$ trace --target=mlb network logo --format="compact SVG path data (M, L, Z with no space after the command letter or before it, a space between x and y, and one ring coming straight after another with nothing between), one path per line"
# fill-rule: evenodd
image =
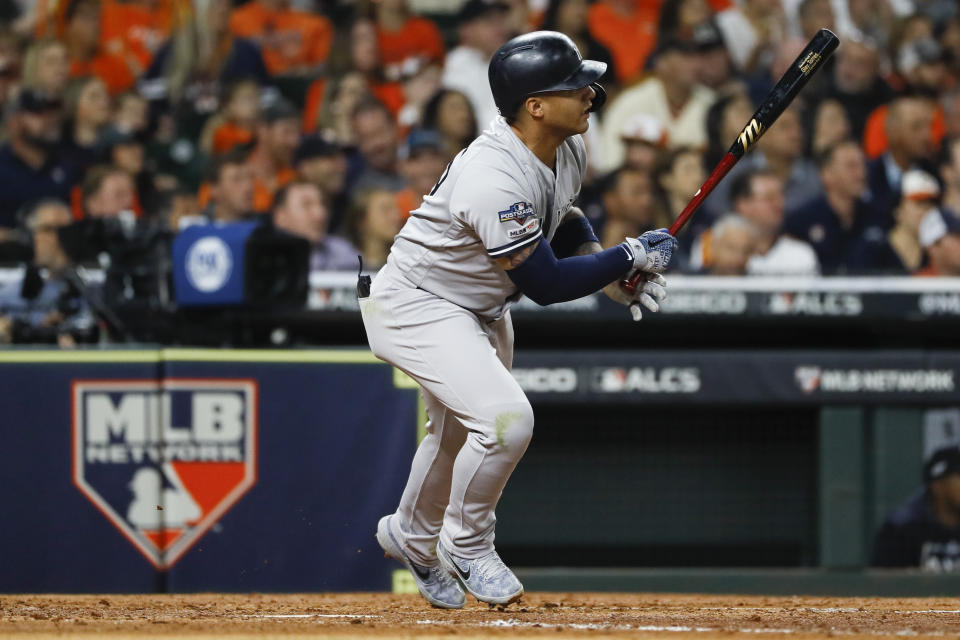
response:
M74 484L157 569L167 570L223 516L256 483L257 385L255 380L174 378L161 380L77 380L72 383L72 455Z

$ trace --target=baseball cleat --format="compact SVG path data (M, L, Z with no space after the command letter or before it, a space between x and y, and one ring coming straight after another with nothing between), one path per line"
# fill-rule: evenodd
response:
M463 588L479 600L492 605L507 605L520 599L524 592L523 587L515 575L503 562L495 551L476 559L457 558L451 554L438 541L437 548L437 555L441 565L456 579Z
M465 603L465 594L459 583L439 564L432 567L423 566L412 562L402 549L392 531L390 525L393 515L388 515L379 520L376 537L378 542L387 556L397 560L409 570L413 577L420 593L429 603L438 608L455 609L462 608Z

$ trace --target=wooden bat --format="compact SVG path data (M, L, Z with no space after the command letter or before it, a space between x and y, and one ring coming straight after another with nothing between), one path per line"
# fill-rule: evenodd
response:
M837 47L839 43L838 37L828 29L820 29L790 66L761 104L727 152L670 227L668 232L675 237L708 195L739 160L760 138L763 134L777 119L814 74ZM641 273L621 281L621 287L632 295L643 277Z

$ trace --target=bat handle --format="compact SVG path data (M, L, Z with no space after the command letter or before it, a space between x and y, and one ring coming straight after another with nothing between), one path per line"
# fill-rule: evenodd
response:
M739 159L742 155L738 156L728 152L723 158L700 188L669 228L668 231L672 236L676 236L705 199ZM622 279L620 283L621 288L631 296L635 295L638 287L644 276L642 272L636 272L631 277Z

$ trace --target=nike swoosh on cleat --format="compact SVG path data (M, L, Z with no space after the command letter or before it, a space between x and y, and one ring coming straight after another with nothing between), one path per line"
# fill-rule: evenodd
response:
M413 567L414 571L419 578L424 581L428 580L430 576L430 572L429 569L421 567L411 562L411 566Z
M463 581L469 581L471 573L470 569L465 572L461 569L457 563L451 559L451 563L454 567L458 574L459 574Z

